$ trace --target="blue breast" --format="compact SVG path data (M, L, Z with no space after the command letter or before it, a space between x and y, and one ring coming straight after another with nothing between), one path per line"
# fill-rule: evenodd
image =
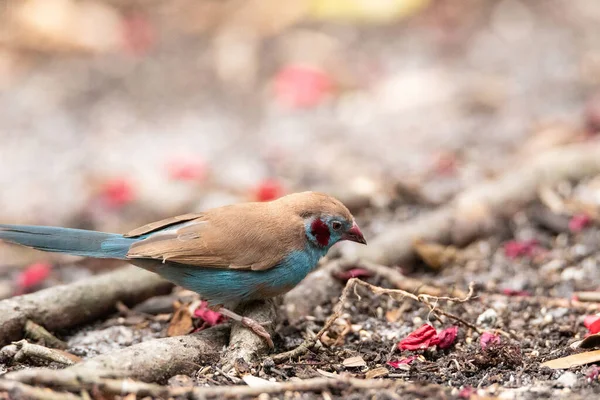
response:
M165 278L181 286L198 293L211 304L235 304L246 301L273 297L285 293L293 288L315 268L320 258L326 254L327 249L308 245L305 250L292 252L278 265L268 270L262 271L234 270L194 267L168 262L157 267L156 271Z

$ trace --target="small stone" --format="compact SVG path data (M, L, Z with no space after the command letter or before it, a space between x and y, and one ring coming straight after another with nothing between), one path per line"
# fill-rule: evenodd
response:
M497 319L497 312L493 309L488 309L478 316L477 320L477 324L489 327L492 327L495 323Z
M169 387L170 386L175 387L192 387L194 384L193 379L186 375L176 375L172 377L168 380Z
M577 375L572 372L568 371L564 373L556 380L555 385L559 387L566 388L572 388L577 382Z
M265 369L269 369L274 367L275 365L274 361L272 358L268 357L266 358L265 358L263 362L263 366Z
M549 310L548 313L555 319L559 319L563 317L568 314L570 310L569 309L564 307L560 307L560 308Z

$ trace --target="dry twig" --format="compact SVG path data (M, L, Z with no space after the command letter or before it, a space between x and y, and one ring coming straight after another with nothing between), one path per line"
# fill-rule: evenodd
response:
M156 382L164 381L174 375L194 373L199 363L216 359L218 354L226 342L227 329L223 327L215 327L197 333L184 336L173 337L150 340L113 352L100 355L59 371L41 368L23 370L7 373L5 378L30 383L43 378L49 374L54 374L53 379L64 379L60 376L93 379L110 377L115 378L130 378Z
M30 320L25 323L24 331L25 329L25 337L30 338L36 341L41 342L45 345L49 347L60 349L67 349L68 347L67 343L57 338L49 332L43 327Z
M329 317L321 330L312 338L305 340L301 345L290 351L278 354L273 357L274 363L281 363L304 354L316 345L325 332L329 330L333 324L342 314L343 308L350 291L358 285L366 287L375 294L387 294L397 299L404 298L409 298L425 305L430 308L432 313L443 315L456 321L478 332L482 331L474 325L457 316L442 310L437 307L437 301L467 302L473 298L473 284L470 285L468 294L462 298L454 297L438 297L427 294L421 294L417 295L400 289L387 289L372 285L357 278L352 278L347 283L335 307L333 312Z
M60 392L56 392L46 388L42 388L34 387L15 381L4 380L0 379L0 391L6 392L11 396L10 399L19 399L42 400L81 400L82 397L70 393Z
M119 270L66 285L57 286L31 294L16 297L0 301L0 347L13 341L21 339L26 321L31 320L51 331L70 327L92 321L113 311L117 301L133 304L157 294L163 294L169 291L173 285L156 275L133 266L129 266Z
M320 392L333 389L340 390L351 388L364 390L379 389L389 389L407 384L401 381L383 380L366 380L343 376L332 378L316 378L277 383L271 382L256 386L177 387L170 387L136 381L82 376L78 376L74 374L62 374L58 371L46 370L43 375L31 376L21 382L6 380L0 381L0 387L17 387L33 389L29 385L40 385L73 392L79 392L83 390L95 390L106 395L122 395L133 394L139 397L151 396L160 398L179 397L193 399L254 397L263 393L272 394L278 394L290 391L307 392Z
M38 345L29 343L25 340L22 340L15 343L18 349L19 349L15 356L16 361L20 361L24 358L40 359L49 362L53 362L67 366L71 366L82 360L80 358L64 351L53 349Z

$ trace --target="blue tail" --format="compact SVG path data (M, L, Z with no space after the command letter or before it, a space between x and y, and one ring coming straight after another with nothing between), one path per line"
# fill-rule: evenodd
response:
M140 238L126 238L119 234L108 233L93 231L58 227L15 225L6 225L0 224L0 240L14 243L44 251L64 253L80 256L96 258L104 258L127 259L126 255L131 245Z

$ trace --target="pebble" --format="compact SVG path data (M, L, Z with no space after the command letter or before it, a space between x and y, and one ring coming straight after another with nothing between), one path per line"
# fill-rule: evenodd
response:
M488 309L478 316L477 320L477 324L489 327L492 327L495 323L497 319L497 312L493 309L489 308L491 309Z
M574 372L567 371L558 378L555 383L556 386L566 388L572 388L577 382L577 376Z

